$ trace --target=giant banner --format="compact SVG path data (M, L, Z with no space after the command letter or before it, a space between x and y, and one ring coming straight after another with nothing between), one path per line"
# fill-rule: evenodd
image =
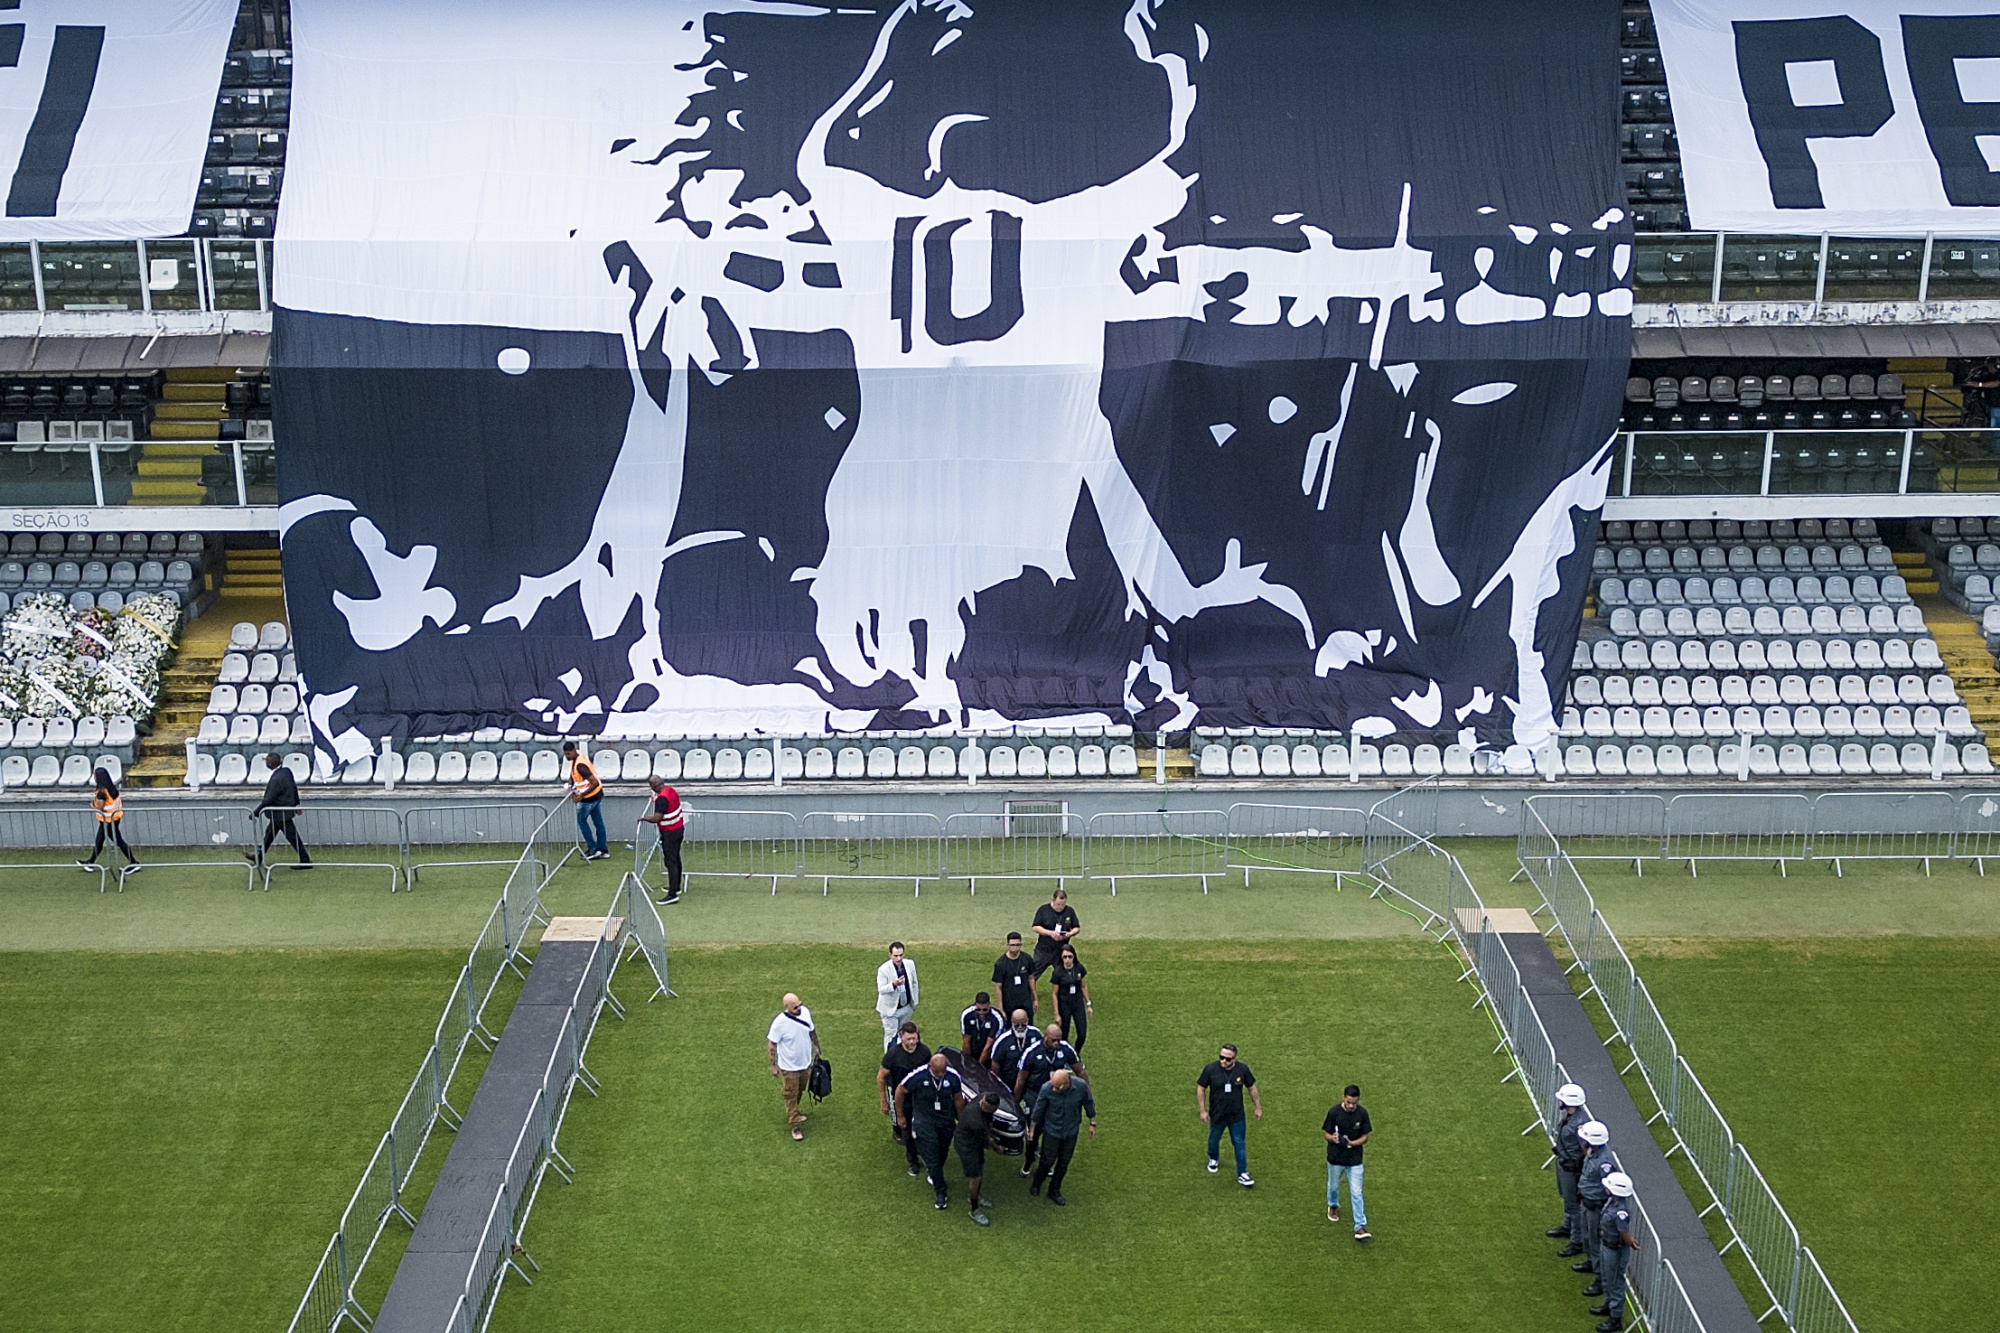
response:
M189 227L231 33L238 11L236 0L8 0L0 5L0 172L5 172L5 204L0 213L0 241L135 238L179 235Z
M915 0L821 4L295 0L295 76L274 345L287 596L318 733L343 757L381 737L503 725L610 735L985 726L1040 719L1342 727L1366 735L1465 728L1500 743L1546 737L1568 664L1629 350L1631 244L1617 180L1615 14L1586 0L1500 11L1464 0L1419 7L1281 0Z
M1696 229L1797 234L1992 236L2000 233L2000 0L1842 0L1830 6L1805 0L1655 0L1652 6L1668 81L1691 221Z

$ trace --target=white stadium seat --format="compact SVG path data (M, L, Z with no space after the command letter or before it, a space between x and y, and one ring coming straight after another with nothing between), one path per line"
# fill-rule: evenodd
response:
M244 785L250 778L247 760L242 754L233 752L222 756L216 763L214 772L209 779L218 785L227 786Z
M770 782L773 776L774 762L770 745L754 745L742 751L741 776L746 781Z
M340 782L344 785L365 785L374 780L374 756L364 755L345 766L341 773Z
M896 758L895 751L887 746L877 745L870 748L867 753L866 776L871 779L888 779L896 776Z
M692 747L682 753L681 760L681 777L689 781L705 781L715 777L715 756L711 751L700 747Z
M815 746L806 751L804 762L804 775L807 780L831 780L834 775L834 758L832 750L825 746ZM654 772L656 776L665 777L656 755ZM674 753L670 751L661 751L662 755Z
M620 753L615 749L608 748L603 750L593 750L589 758L596 767L600 780L606 782L618 781L622 779L622 766ZM525 772L522 780L526 780Z
M1102 777L1107 775L1108 767L1106 750L1101 744L1087 743L1078 747L1076 757L1076 774L1080 777Z
M435 754L428 750L416 750L408 755L405 765L402 781L414 785L428 784L434 781L437 775L437 759Z
M745 776L743 751L734 745L725 745L714 752L712 763L712 775L715 780L728 781L740 780Z
M837 752L835 772L837 778L842 780L859 779L867 776L867 756L858 746L848 745L843 747Z
M469 774L469 762L465 752L454 749L442 752L438 755L435 779L440 784L452 784L466 782Z
M624 751L621 757L620 768L623 779L627 781L643 781L651 776L651 758L648 752L642 748L635 747Z
M516 749L509 749L499 756L497 771L498 781L509 783L521 783L529 780L530 763L529 756L523 751Z
M1230 777L1231 756L1228 748L1218 743L1209 743L1201 748L1197 764L1199 777Z
M654 752L652 763L652 774L667 782L680 781L683 771L683 762L681 752L671 748L662 748ZM830 753L827 776L832 777Z
M1018 776L1018 753L1015 747L1009 744L1000 744L992 747L986 754L987 769L990 776L996 778L1012 778Z
M1075 748L1066 744L1057 744L1048 749L1048 776L1059 778L1073 778L1078 774Z
M491 751L482 749L474 752L469 756L466 780L476 784L491 784L499 781L500 773L498 757Z
M931 746L926 757L925 776L933 779L948 779L957 776L958 751L948 744L941 743ZM1087 752L1095 752L1098 774L1102 773L1103 752L1100 747L1088 746L1079 755L1079 773L1083 772L1084 757Z

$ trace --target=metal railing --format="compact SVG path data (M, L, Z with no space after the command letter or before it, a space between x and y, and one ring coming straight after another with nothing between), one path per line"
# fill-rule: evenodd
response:
M1086 870L1091 878L1107 880L1115 897L1119 880L1197 878L1205 895L1211 879L1227 873L1228 814L1218 811L1158 811L1140 813L1102 812L1090 816L1084 850Z
M1741 1249L1771 1303L1759 1320L1778 1313L1788 1328L1853 1332L1854 1325L1817 1264L1801 1244L1795 1225L1688 1065L1626 953L1598 910L1560 835L1544 818L1538 800L1523 801L1523 829L1517 848L1521 866L1535 884L1553 921L1550 930L1561 933L1586 984L1582 995L1596 994L1632 1059L1623 1072L1638 1071L1659 1108L1652 1122L1663 1122L1674 1141L1669 1153L1684 1152L1711 1201L1702 1213L1718 1212L1731 1237L1722 1250ZM1807 846L1811 836L1779 827L1777 848L1787 848L1794 836ZM1673 803L1669 802L1666 849L1672 851ZM1745 854L1761 860L1770 848L1758 845ZM1741 827L1741 811L1726 812ZM1558 818L1573 808L1557 806Z
M1231 805L1227 811L1226 865L1240 871L1247 887L1253 870L1333 876L1337 889L1345 877L1362 877L1367 813L1353 808L1243 802Z
M1029 813L1002 812L949 814L943 824L944 877L967 882L968 891L975 894L979 880L1052 881L1059 887L1088 875L1088 824L1083 818L1064 810Z
M1572 932L1587 923L1562 914L1557 898L1568 886L1556 869L1556 861L1629 861L1641 875L1646 862L1683 861L1695 875L1702 861L1764 862L1784 870L1791 863L1823 863L1840 875L1846 861L1905 861L1921 863L1928 872L1933 861L1969 861L1983 875L1985 859L2000 857L2000 792L1975 791L1959 796L1943 791L1782 793L1756 790L1731 794L1685 793L1668 798L1643 794L1529 796L1523 804L1534 813L1517 834L1517 859L1557 885L1543 891Z

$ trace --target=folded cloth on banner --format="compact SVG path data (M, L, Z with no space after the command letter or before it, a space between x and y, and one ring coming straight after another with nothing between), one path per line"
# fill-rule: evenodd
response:
M11 164L0 241L137 238L179 235L190 225L229 42L239 8L235 0L17 0L0 13L0 64L11 67L0 81L0 171Z
M1691 223L1697 230L1864 236L1992 236L2000 225L2000 4L1992 0L1839 0L1831 5L1804 0L1654 0L1652 9L1664 63Z
M1287 0L1111 0L792 7L602 1L571 7L295 0L296 72L274 346L288 604L322 739L344 756L376 737L502 724L607 735L1088 720L1480 731L1504 742L1553 734L1629 352L1631 244L1616 167L1616 14L1580 0L1504 12L1463 0L1416 8Z

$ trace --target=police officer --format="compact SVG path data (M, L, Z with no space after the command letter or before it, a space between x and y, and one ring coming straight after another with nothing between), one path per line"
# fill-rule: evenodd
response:
M1063 1037L1060 1024L1051 1023L1043 1030L1041 1042L1024 1055L1014 1084L1018 1104L1031 1113L1040 1091L1057 1069L1069 1069L1087 1078L1078 1054ZM1040 1123L1035 1123L1026 1147L1021 1175L1030 1176L1044 1135Z
M1603 1289L1604 1301L1590 1310L1590 1314L1605 1316L1595 1327L1598 1333L1620 1333L1626 1294L1626 1273L1630 1259L1639 1246L1634 1228L1632 1198L1634 1189L1626 1173L1615 1171L1604 1177L1603 1184L1609 1196L1600 1218L1598 1233L1598 1283Z
M1587 1150L1576 1133L1588 1116L1582 1109L1587 1098L1583 1087L1567 1082L1556 1092L1557 1118L1554 1145L1557 1184L1564 1210L1563 1222L1544 1233L1550 1238L1567 1238L1569 1242L1559 1253L1559 1258L1586 1254L1578 1213L1578 1179Z
M1579 1173L1579 1214L1582 1240L1586 1248L1583 1255L1572 1267L1572 1271L1583 1273L1598 1273L1595 1239L1601 1212L1608 1196L1603 1183L1605 1178L1618 1169L1609 1144L1608 1127L1592 1119L1578 1128L1578 1137L1586 1146L1587 1152ZM1583 1293L1589 1297L1601 1294L1600 1286L1594 1282Z
M942 1210L948 1207L944 1162L966 1100L960 1077L951 1070L943 1052L933 1053L930 1062L907 1075L897 1089L898 1123L915 1138L918 1152L928 1171L935 1194L935 1208Z

